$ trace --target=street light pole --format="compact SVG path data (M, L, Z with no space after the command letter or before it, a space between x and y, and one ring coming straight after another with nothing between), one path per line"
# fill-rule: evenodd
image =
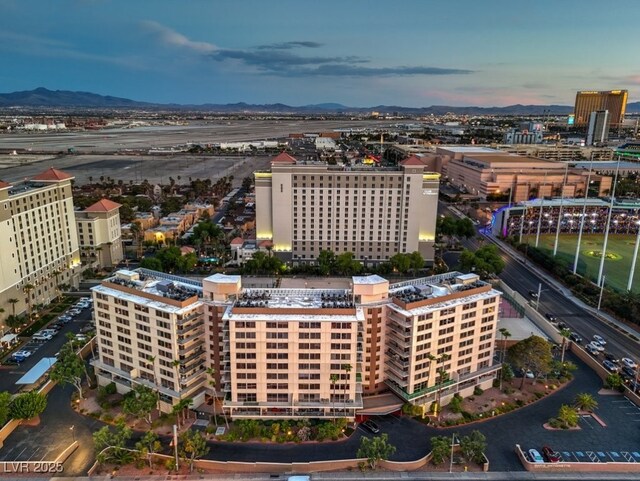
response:
M590 162L589 173L587 179L585 190L585 194L580 227L576 249L573 270L574 276L577 272L578 263L580 251L582 235L586 216L586 210L588 198L590 182L591 180L593 160L593 155Z
M449 473L452 473L453 461L453 457L455 437L455 433L452 433L451 445L450 456L450 460Z
M536 304L536 311L540 310L539 309L540 298L542 291L542 283L539 283L538 291L537 295Z
M603 274L602 279L601 286L598 303L597 310L600 311L603 294L605 283L606 276L604 275Z

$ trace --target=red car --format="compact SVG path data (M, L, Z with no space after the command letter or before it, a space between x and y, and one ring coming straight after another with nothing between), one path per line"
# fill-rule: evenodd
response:
M561 455L548 446L544 446L542 449L542 453L544 457L547 461L552 463L556 463L561 461Z

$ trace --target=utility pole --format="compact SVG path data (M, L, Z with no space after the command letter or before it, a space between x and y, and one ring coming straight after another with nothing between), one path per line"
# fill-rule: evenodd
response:
M616 186L619 172L620 160L618 160L613 184L612 188L608 215L607 220L605 227L605 234L599 268L597 281L599 286L602 282L602 280L604 269L604 263L606 256L606 252L608 241L611 219L615 196Z
M640 222L636 222L637 228L638 226L638 231L635 244L633 256L628 280L627 291L631 291L637 259L639 247L640 247Z
M605 283L606 276L603 275L602 278L601 286L598 303L597 310L600 311L603 294Z

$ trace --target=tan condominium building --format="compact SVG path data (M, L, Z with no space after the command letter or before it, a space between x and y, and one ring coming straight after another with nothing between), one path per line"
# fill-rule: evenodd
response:
M366 263L379 263L387 260L395 254L419 251L427 262L432 261L440 174L425 171L426 165L416 156L405 159L396 167L330 165L324 162L299 161L283 152L272 160L270 171L255 173L256 197L256 239L273 241L273 252L283 260L295 263L313 262L322 250L330 250L336 253L352 252L357 259Z
M429 408L434 401L448 402L455 393L470 395L476 386L490 387L500 366L492 364L500 293L474 275L451 273L393 284L377 275L346 278L343 289L327 284L326 288L243 288L241 276L217 274L198 282L141 269L134 271L119 271L93 290L99 354L94 364L100 385L114 382L121 393L138 383L160 390L163 410L168 411L181 399L192 398L195 409L212 412L204 406L215 403L233 418L350 418L373 411L391 412L407 402Z
M577 91L574 111L575 119L575 125L580 126L586 126L589 122L591 113L595 111L607 110L609 112L611 125L617 126L623 122L625 114L628 95L628 90L614 90L610 91Z
M167 412L182 399L191 398L195 406L203 403L207 381L205 369L204 325L200 283L142 269L138 271L121 270L92 289L94 302L94 316L96 320L98 355L93 362L99 385L105 385L114 382L119 393L126 393L139 383L158 391L161 409Z
M596 196L606 195L611 188L611 177L594 174L589 175L589 170L583 169L571 168L568 163L509 154L499 153L497 154L471 154L448 161L447 172L449 182L464 192L482 197L493 194L501 194L508 195L512 202L521 202L533 197L579 197L584 195L587 188Z
M31 310L37 305L47 304L57 296L60 288L65 285L78 286L80 259L73 205L71 182L73 176L55 169L51 168L31 179L11 184L0 180L0 270L0 307L5 310L0 319L4 320L9 315L16 315Z
M118 212L121 205L107 199L102 199L82 211L75 212L81 258L84 265L91 267L111 267L118 264L123 258L120 217Z
M392 391L390 406L407 402L428 407L439 398L444 404L457 392L468 396L476 386L490 387L499 367L493 364L494 343L500 293L476 276L452 273L394 284L376 275L353 277L348 288L260 289L242 287L242 279L238 276L215 275L203 280L203 291L206 314L208 361L217 374L216 383L225 395L224 406L232 417L348 417L367 412L374 395Z

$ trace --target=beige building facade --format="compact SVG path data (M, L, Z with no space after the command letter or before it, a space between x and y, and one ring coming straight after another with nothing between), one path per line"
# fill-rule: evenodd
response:
M107 199L102 199L84 210L75 213L80 253L83 264L93 267L111 267L118 264L123 258L123 254L119 211L120 205Z
M193 398L195 408L213 402L233 418L353 418L371 410L371 401L384 394L390 397L386 412L393 412L406 402L430 408L434 402L447 403L455 393L470 395L476 386L489 388L500 367L493 360L500 293L474 275L451 273L393 284L378 275L352 277L348 288L243 288L241 276L217 274L198 282L141 269L134 271L119 271L93 290L99 352L94 364L100 385L115 382L120 392L125 392L138 382L159 390L165 412L185 397Z
M449 162L447 169L448 179L451 184L468 193L482 197L492 194L510 193L511 202L521 202L533 197L575 197L584 196L586 188L596 189L595 195L602 196L607 194L611 188L612 181L611 177L593 174L589 177L589 170L570 168L566 163L522 156L502 154L474 154L464 156L460 159L454 159Z
M419 251L427 261L432 261L440 174L425 172L425 165L417 156L406 159L397 168L336 166L320 162L299 162L284 152L272 160L270 172L255 172L256 208L256 240L272 240L274 253L284 260L296 263L313 262L322 250L330 250L336 253L352 252L357 259L366 263L379 263L387 260L395 254Z
M204 324L200 284L184 278L177 282L170 276L143 270L135 271L121 270L92 289L94 312L96 322L98 355L93 364L99 384L104 385L114 382L118 391L123 394L129 391L138 383L156 390L159 394L161 410L167 412L182 399L191 398L196 407L204 402L207 377L205 370Z
M0 181L0 263L0 306L5 310L0 319L4 320L9 315L17 315L32 310L34 306L47 304L57 297L62 285L78 286L80 259L74 212L71 185L72 176L52 168L28 180L13 184Z

